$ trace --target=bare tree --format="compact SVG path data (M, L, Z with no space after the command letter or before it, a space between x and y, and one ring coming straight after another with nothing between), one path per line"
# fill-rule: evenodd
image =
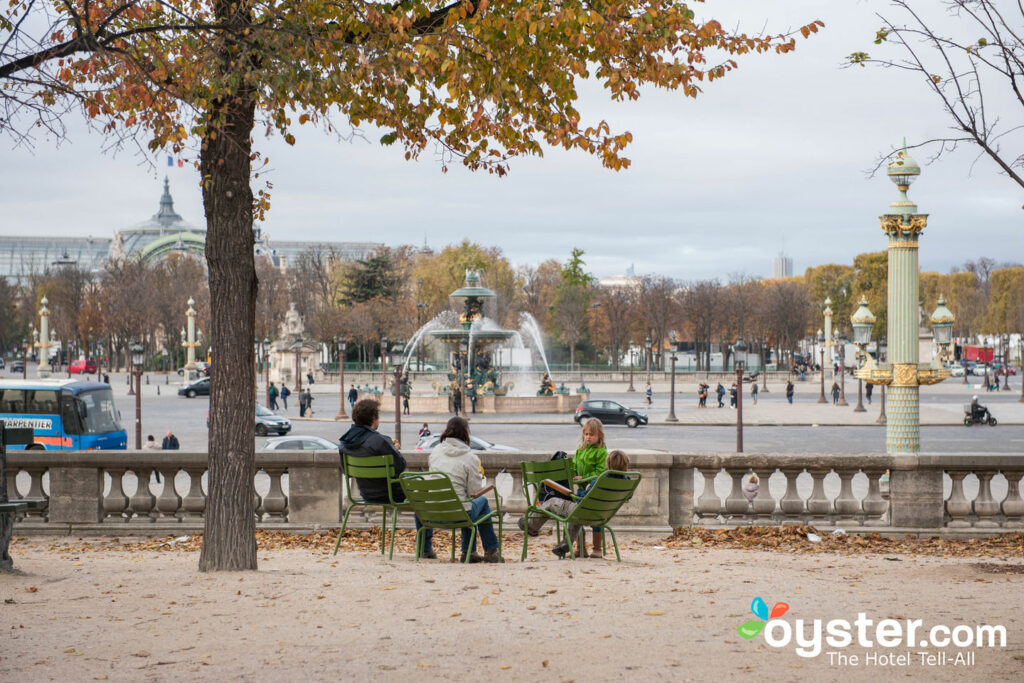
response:
M601 287L596 291L594 306L592 310L591 329L595 342L606 347L614 369L618 371L620 364L620 356L627 347L637 316L637 311L635 291L629 287Z
M951 121L952 135L918 142L907 147L927 147L933 150L934 158L962 144L975 145L1020 187L1024 190L1024 155L1019 137L1024 131L1024 3L989 0L945 0L949 22L925 20L910 0L894 0L893 4L904 15L906 24L878 14L883 23L875 38L875 44L894 43L900 47L904 56L873 58L866 52L853 52L847 59L849 64L873 64L907 71L922 79L934 94ZM876 170L898 151L894 150L879 161ZM926 0L920 5L933 6L934 0Z
M636 297L644 328L650 332L653 348L657 355L657 366L663 367L662 359L664 344L671 326L679 316L678 304L675 294L678 287L674 281L664 276L646 276L638 283Z
M697 369L710 370L711 345L713 337L718 329L723 313L722 305L723 303L722 288L718 280L705 280L691 283L687 286L681 299L681 312L693 327L697 356Z

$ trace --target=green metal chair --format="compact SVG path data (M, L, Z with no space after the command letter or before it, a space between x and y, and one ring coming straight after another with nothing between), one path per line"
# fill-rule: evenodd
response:
M381 554L384 554L388 510L392 510L391 537L389 559L393 557L398 512L406 506L406 502L394 502L390 485L397 481L392 453L376 456L353 456L342 453L346 484L346 492L349 503L344 514L333 555L337 554L351 511L356 507L382 507L381 532ZM367 501L360 496L353 495L353 479L379 479L386 480L386 487L388 494L388 502Z
M542 508L538 499L539 490L544 480L551 480L558 483L562 483L567 487L571 486L573 475L573 462L571 458L562 458L553 460L541 461L525 461L521 463L522 487L527 506L524 515L524 523L525 527L523 547L521 559L525 560L528 548L529 526L530 516L544 516L550 519L556 519L555 515ZM561 526L556 523L556 540L561 543Z
M451 554L453 562L455 558L456 530L464 528L471 528L469 548L465 561L469 562L472 550L475 546L477 527L496 518L497 522L498 554L501 559L502 524L501 519L500 498L495 494L495 509L476 519L471 518L465 506L473 500L459 498L448 476L440 472L406 473L399 480L405 494L407 503L414 513L418 516L421 526L416 535L416 551L415 558L417 562L422 554L424 530L428 528L452 530ZM494 488L489 486L476 495L483 495Z
M602 531L602 556L606 545L605 532L610 532L618 562L622 560L620 555L615 534L608 524L622 506L631 498L642 478L640 472L607 470L598 477L582 498L573 494L573 500L576 504L575 508L565 517L549 512L549 516L564 528L564 534L569 546L569 558L574 559L573 543L568 531L569 525L579 525L581 536L586 526L600 527Z

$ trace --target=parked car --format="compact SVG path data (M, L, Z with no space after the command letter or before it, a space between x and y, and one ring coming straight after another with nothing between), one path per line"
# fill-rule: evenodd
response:
M972 375L977 376L984 376L987 374L991 374L992 370L983 364L976 364L973 366L969 366L969 370Z
M97 371L97 366L94 360L88 359L77 359L68 366L68 372L72 374L95 374Z
M258 404L255 407L255 434L258 436L265 436L272 432L281 435L287 434L291 429L291 423L287 418L280 416L268 409Z
M470 435L470 444L471 449L479 451L504 452L513 452L519 450L513 447L490 442L478 437ZM440 434L431 434L431 435L420 437L416 445L415 450L422 451L429 451L438 445L440 438Z
M959 365L953 365L949 367L949 369L952 377L964 377L965 373L963 366Z
M573 418L578 425L584 420L591 417L597 418L604 424L624 424L631 428L648 424L648 416L644 413L627 407L617 402L608 400L588 400L583 402L578 406Z
M205 396L209 396L210 392L210 377L204 377L178 389L178 395L189 398L193 398L200 395Z
M14 373L24 372L25 366L25 361L18 359L11 361L9 368L9 372Z
M0 369L3 369L5 366L5 361L3 357L1 355L0 358Z
M262 447L263 450L282 450L291 451L295 450L312 451L338 451L338 444L318 436L302 435L289 435L285 436L272 437L266 440Z

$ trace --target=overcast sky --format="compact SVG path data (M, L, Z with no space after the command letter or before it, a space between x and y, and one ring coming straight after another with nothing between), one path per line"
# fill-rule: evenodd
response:
M598 86L585 87L580 109L591 121L607 118L613 130L632 131L631 168L616 174L585 154L548 150L544 158L513 161L511 174L503 179L453 166L446 175L429 149L417 162L405 162L401 148L378 145L379 131L365 130L365 140L338 142L315 131L301 130L292 149L275 140L256 142L271 159L272 207L263 228L274 239L379 241L390 245L427 243L436 249L465 238L500 247L517 264L566 259L572 247L583 247L588 269L599 277L622 274L632 265L638 274L655 273L681 279L727 277L731 273L771 276L771 260L781 249L793 258L795 274L820 263L851 263L856 254L886 248L877 218L896 197L896 188L883 176L865 177L877 158L906 136L909 142L944 135L949 127L934 98L914 75L870 67L841 69L844 56L856 50L877 51L871 40L880 23L875 10L897 16L886 2L849 0L822 2L710 1L703 12L748 32L788 30L819 18L827 24L819 35L799 43L795 54L743 56L738 70L709 86L698 100L648 89L637 103L614 104ZM0 173L0 234L105 236L144 220L156 212L164 174L169 175L176 209L187 221L200 225L204 214L193 168L166 168L166 155L160 156L155 169L131 154L106 154L104 139L70 118L70 138L58 146L41 139L34 150L12 149L5 138ZM1024 262L1022 195L1020 189L972 149L950 154L925 167L909 195L930 218L920 246L921 269L947 271L951 266L982 256ZM927 13L941 13L941 2L921 3Z

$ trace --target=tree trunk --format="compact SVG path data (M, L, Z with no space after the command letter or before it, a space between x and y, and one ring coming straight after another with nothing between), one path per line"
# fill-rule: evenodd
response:
M254 363L252 346L257 288L253 248L253 196L250 185L251 134L254 126L255 90L243 74L223 99L212 105L200 155L204 209L207 223L206 253L209 275L214 366L211 383L209 445L209 479L203 543L199 563L200 571L257 569L254 503ZM241 27L251 21L246 10L217 1L215 9L218 19ZM231 73L231 62L246 58L236 45L224 44L217 50L222 74Z

